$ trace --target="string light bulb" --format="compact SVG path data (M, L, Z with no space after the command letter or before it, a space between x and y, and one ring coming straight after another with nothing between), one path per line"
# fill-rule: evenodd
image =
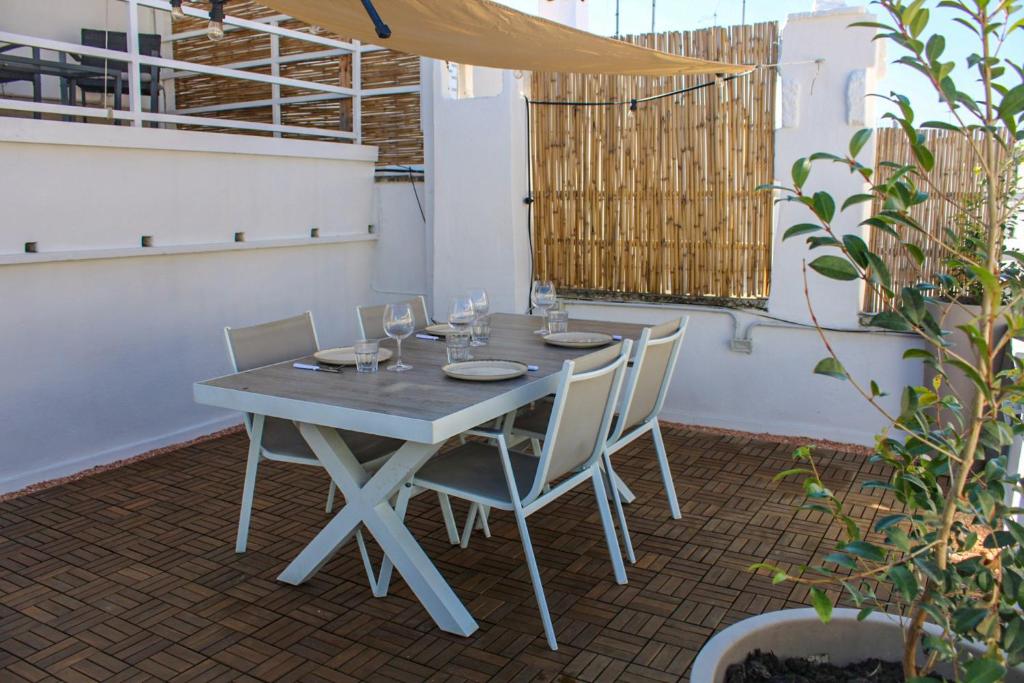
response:
M209 15L210 20L207 29L207 37L213 41L218 41L224 38L225 33L223 20L225 16L223 7L225 0L211 0L211 9Z
M182 0L170 0L171 8L171 16L173 20L182 20L186 18L186 15L182 6Z

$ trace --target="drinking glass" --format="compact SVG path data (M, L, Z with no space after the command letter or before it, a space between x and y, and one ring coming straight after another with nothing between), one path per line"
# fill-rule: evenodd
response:
M412 334L415 324L413 312L410 303L397 303L386 305L383 317L384 330L387 336L395 339L397 343L397 352L396 361L386 368L389 371L400 372L410 370L414 367L402 361L402 340Z
M549 280L534 280L531 292L531 301L534 307L540 309L542 314L545 318L545 325L533 333L537 334L546 335L548 331L546 323L546 318L547 310L552 307L557 303L556 293L554 283Z
M468 331L475 318L474 306L471 298L467 296L457 296L452 298L449 307L449 311L448 322L453 329Z
M379 351L379 341L375 339L371 340L360 340L355 343L353 348L356 362L356 369L358 373L374 373L378 371Z
M467 329L454 329L446 337L446 347L448 362L451 363L471 360L470 347L470 335Z
M473 304L475 319L474 317L471 346L483 346L487 344L489 340L490 327L488 314L489 312L489 302L486 290L482 288L471 288L466 292Z
M559 309L554 309L547 312L547 326L549 333L563 333L568 331L568 324L569 316L568 311Z
M484 346L488 343L491 330L489 316L479 316L474 321L472 325L471 346Z

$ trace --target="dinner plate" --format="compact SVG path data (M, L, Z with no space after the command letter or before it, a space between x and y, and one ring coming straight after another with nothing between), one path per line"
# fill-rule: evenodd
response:
M573 348L593 348L607 345L613 341L613 337L606 334L594 332L564 332L560 333L552 333L543 337L545 343L557 346Z
M440 324L433 324L424 328L424 332L433 335L445 337L454 330L449 324L442 323Z
M313 356L317 361L326 365L337 365L352 366L356 365L354 347L339 347L337 348L327 349L316 352ZM378 362L384 362L391 358L393 354L391 350L384 348L379 348L378 355Z
M470 381L496 381L510 379L524 375L528 370L527 365L516 361L500 360L474 360L451 363L442 367L442 371L447 375L455 379Z

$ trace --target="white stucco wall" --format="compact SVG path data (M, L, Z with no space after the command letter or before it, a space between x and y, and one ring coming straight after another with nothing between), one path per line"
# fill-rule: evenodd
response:
M374 291L374 273L403 273L403 285L423 291L422 272L392 267L378 256L378 235L366 231L371 223L388 235L387 222L410 225L396 196L382 216L377 210L373 174L375 148L206 134L0 119L0 294L0 371L5 381L0 397L0 493L199 436L240 421L238 415L195 404L192 398L192 382L229 372L222 327L245 325L312 310L324 346L350 342L356 334L354 306L394 298ZM153 234L156 248L138 248L140 234ZM38 240L39 254L23 254L24 241ZM239 246L230 240L236 230L245 230L247 241ZM320 227L320 239L309 239L310 227Z

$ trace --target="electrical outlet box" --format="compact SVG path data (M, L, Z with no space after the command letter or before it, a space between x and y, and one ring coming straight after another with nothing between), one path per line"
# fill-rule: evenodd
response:
M752 354L753 348L753 340L748 338L733 338L730 342L730 349L735 352L748 354Z

